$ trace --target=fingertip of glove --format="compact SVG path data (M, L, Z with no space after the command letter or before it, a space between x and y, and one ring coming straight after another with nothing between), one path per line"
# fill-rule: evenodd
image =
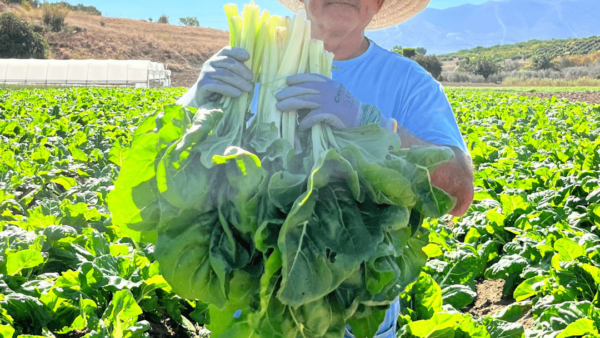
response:
M244 49L240 47L231 47L232 55L236 60L241 61L247 61L250 57L249 53Z

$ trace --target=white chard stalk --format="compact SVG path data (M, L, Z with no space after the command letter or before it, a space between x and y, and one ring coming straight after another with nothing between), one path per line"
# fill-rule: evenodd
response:
M296 111L282 113L276 109L277 100L276 93L287 87L286 80L291 75L303 73L315 73L331 77L333 54L326 52L322 41L311 39L311 23L307 20L305 12L299 12L292 19L275 15L271 16L269 12L265 11L259 16L259 7L253 4L245 5L243 13L239 16L236 5L226 5L225 10L229 20L230 36L230 44L247 50L251 58L245 63L254 75L254 82L260 82L257 106L258 110L253 129L260 124L274 124L279 132L279 137L287 140L294 146L298 124ZM329 148L331 131L327 124L320 124L313 127L312 132L313 150L316 161L320 155ZM234 105L233 109L236 113L239 119L243 119L251 102L251 96L245 94L237 100L225 100L224 107Z

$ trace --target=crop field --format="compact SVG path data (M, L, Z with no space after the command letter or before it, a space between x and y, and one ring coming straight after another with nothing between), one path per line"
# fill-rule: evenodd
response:
M563 100L531 98L508 92L454 89L447 91L475 165L476 201L464 217L425 221L430 243L424 249L429 259L418 280L402 293L399 337L477 338L560 337L600 337L600 328L600 146L600 106ZM126 229L113 226L105 200L113 186L137 125L147 116L173 102L183 93L183 89L32 89L0 90L0 337L201 337L210 335L203 325L210 323L206 304L177 297L163 278L154 256L153 245Z

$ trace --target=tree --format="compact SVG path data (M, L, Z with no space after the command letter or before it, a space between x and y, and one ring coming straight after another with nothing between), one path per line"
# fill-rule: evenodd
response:
M198 19L195 17L188 17L184 18L180 18L180 23L181 23L186 26L197 27L201 26L200 25Z
M483 76L486 81L489 76L497 73L502 70L502 66L500 64L501 61L495 59L490 56L478 56L474 58L465 57L459 64L460 69L475 75L479 75Z
M415 53L417 53L415 48L411 48L407 47L407 48L402 49L402 55L405 57L411 58L417 54Z
M532 69L537 70L546 70L551 69L558 70L559 68L559 63L555 62L551 56L546 54L541 54L543 55L535 55L529 59L530 63Z
M153 22L153 18L150 17L148 20L149 22Z
M164 14L160 16L160 18L156 21L159 23L169 24L169 17Z
M11 13L5 13L0 16L0 58L37 58L41 59L46 57L48 50L48 46L43 37L39 34L34 32L30 25L25 21L20 19Z
M442 72L442 64L439 60L435 55L427 56L420 54L416 54L412 59L425 69L425 70L431 74L433 78L438 79Z
M419 47L417 48L416 49L417 53L421 54L422 55L426 55L427 53L427 49L423 47Z
M400 54L401 54L402 50L402 46L400 45L395 45L392 49L392 51L397 53Z

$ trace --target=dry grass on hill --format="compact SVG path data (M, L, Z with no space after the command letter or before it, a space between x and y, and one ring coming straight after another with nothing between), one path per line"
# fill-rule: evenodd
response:
M44 33L51 50L51 57L58 59L142 59L165 63L174 73L174 85L190 86L196 79L203 62L223 47L228 44L228 32L208 28L188 27L146 22L142 20L136 20L95 16L80 12L70 12L65 21L68 26L58 33L48 32ZM42 11L38 9L28 9L21 6L12 5L8 6L0 2L0 12L8 11L37 25L42 26Z

